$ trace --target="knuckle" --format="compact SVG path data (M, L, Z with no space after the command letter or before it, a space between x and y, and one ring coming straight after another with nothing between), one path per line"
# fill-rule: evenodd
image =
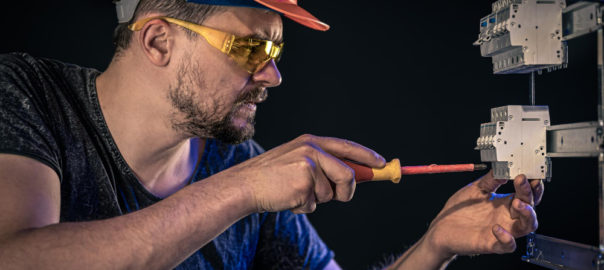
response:
M307 213L311 213L315 211L316 210L316 206L317 206L315 202L313 202L309 203L304 209L304 212Z
M314 146L314 145L308 142L306 142L299 146L300 151L305 155L308 156L313 156L317 151L317 150Z
M322 203L327 202L332 200L333 196L333 191L330 189L324 189L318 194L317 194L319 202Z
M345 147L350 148L356 147L358 145L352 141L346 139L342 139L342 141Z
M297 138L297 140L305 142L310 142L315 140L316 136L309 134L304 134L302 135Z
M342 176L344 181L349 182L351 182L355 177L355 173L353 169L349 167L346 167L344 171Z
M354 170L352 168L348 167L342 167L342 169L337 171L338 172L332 181L337 184L346 184L346 185L350 184L354 180L355 176Z
M347 152L351 152L355 149L360 147L360 145L355 142L346 139L342 139L343 145L343 149Z
M297 168L305 171L309 171L314 170L315 166L316 166L314 161L311 159L307 157L305 157L296 162L296 166Z

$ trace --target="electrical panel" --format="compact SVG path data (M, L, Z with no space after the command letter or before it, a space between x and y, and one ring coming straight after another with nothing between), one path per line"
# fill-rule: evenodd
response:
M567 62L567 50L562 31L562 12L566 5L564 0L500 0L492 3L492 13L480 20L480 32L478 38L474 45L480 46L481 56L492 58L494 74L521 73L528 73L545 69L557 69L565 66Z

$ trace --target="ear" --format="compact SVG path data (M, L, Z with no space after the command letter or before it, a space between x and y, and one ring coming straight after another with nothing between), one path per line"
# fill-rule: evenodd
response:
M154 19L145 24L142 30L137 32L137 39L141 48L151 63L158 66L166 66L170 61L173 48L175 31L168 23L160 19Z

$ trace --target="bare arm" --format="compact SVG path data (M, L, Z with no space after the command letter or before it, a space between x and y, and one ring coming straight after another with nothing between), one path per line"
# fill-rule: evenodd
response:
M60 188L56 173L44 164L28 158L10 155L0 155L0 234L0 264L15 269L166 269L174 267L195 251L213 239L239 219L254 212L291 210L297 213L313 212L317 204L334 199L344 201L351 200L355 187L352 170L335 157L344 158L377 167L385 166L384 159L371 150L349 141L305 135L263 154L187 187L167 198L147 208L126 215L99 221L71 223L59 223Z
M229 185L228 181L219 177L210 178L190 186L162 201L147 208L124 216L98 221L71 223L59 223L60 195L59 181L56 173L44 164L28 158L9 155L0 155L0 261L4 269L43 269L47 268L60 269L167 269L175 266L196 250L214 238L237 220L249 214L254 210L248 196L240 189Z

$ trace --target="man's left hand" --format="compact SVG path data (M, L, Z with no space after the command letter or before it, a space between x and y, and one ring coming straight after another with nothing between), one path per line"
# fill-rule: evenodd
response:
M533 207L540 202L544 188L541 180L527 180L524 175L517 176L513 181L516 193L508 194L498 194L494 192L508 180L494 179L492 171L486 175L456 192L448 201L443 209L433 221L423 240L437 252L441 258L451 257L456 254L464 255L490 253L507 253L515 250L516 244L514 239L525 235L536 230L538 225L536 214Z

